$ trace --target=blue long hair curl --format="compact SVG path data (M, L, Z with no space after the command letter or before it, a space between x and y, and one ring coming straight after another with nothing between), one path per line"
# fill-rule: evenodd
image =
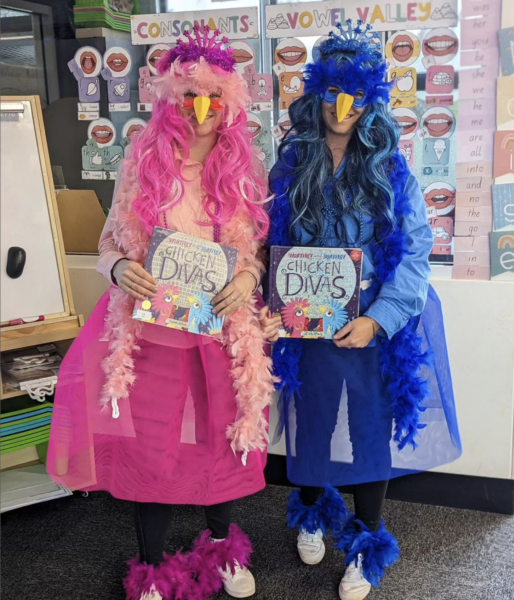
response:
M295 216L290 225L290 237L297 243L297 226L301 226L314 240L322 235L325 220L323 214L324 192L327 185L333 185L333 199L340 214L336 227L337 234L342 242L348 242L342 215L353 216L359 212L371 215L375 221L375 239L379 242L389 235L395 226L394 207L394 193L388 179L391 158L397 148L399 137L398 126L388 111L387 104L382 100L369 103L357 123L347 148L345 164L341 176L335 179L332 153L325 142L326 129L322 114L321 90L314 89L293 102L289 109L291 128L284 138L279 148L279 158L286 165L292 167L292 182L289 195L292 212ZM334 62L341 69L364 67L370 69L376 68L374 61L364 64L353 52L338 52L319 59L320 63ZM347 200L348 191L352 200L350 206ZM288 160L288 156L294 156L294 160ZM371 240L363 240L366 244Z

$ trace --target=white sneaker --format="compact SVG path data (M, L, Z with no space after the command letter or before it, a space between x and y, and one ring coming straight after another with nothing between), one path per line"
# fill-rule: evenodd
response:
M156 590L155 586L152 585L151 590L147 593L143 593L140 599L141 600L163 600L163 599L160 593Z
M297 546L300 558L306 565L315 565L320 563L324 557L325 553L325 545L323 539L323 532L319 529L313 534L308 533L305 529L301 528L297 540Z
M230 567L227 563L226 570L219 569L223 579L223 586L226 593L233 598L246 598L254 595L256 591L256 587L254 578L251 572L245 567L241 567L239 563L235 560L235 568L233 574Z
M371 584L367 581L363 575L362 564L362 554L358 554L358 560L349 565L341 582L339 588L339 596L341 600L364 600L368 596L371 589Z

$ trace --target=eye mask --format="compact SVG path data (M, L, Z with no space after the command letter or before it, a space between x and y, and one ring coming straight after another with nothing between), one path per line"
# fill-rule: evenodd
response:
M220 103L220 98L210 98L210 108L216 111L221 111L224 107ZM186 110L194 109L194 102L196 97L185 97L182 107Z
M340 93L335 93L331 92L327 89L324 93L321 94L322 100L327 103L331 104L335 104ZM368 103L366 100L366 94L361 90L357 90L363 94L361 98L354 98L352 106L356 108L361 108L365 107ZM345 93L344 91L341 93Z

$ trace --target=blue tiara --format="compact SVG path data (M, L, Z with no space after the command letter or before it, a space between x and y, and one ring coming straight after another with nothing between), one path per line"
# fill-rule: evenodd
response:
M329 39L324 42L320 45L319 50L321 55L327 56L336 52L352 52L358 54L364 54L368 55L372 58L381 59L381 52L382 48L378 32L371 32L372 26L368 23L364 28L362 19L357 21L357 26L353 28L353 23L351 19L346 20L346 27L340 23L336 25L340 33L330 32Z

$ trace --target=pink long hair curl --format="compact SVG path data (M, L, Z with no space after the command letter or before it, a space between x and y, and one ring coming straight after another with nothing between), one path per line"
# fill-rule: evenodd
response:
M252 145L252 137L246 126L247 118L245 110L240 107L235 115L232 108L225 104L222 122L218 130L218 141L205 162L202 181L205 192L204 207L210 220L206 225L217 223L221 226L227 225L242 208L254 223L256 239L263 239L267 234L270 222L264 207L268 189L265 169ZM182 116L179 104L171 94L167 94L154 103L152 117L147 126L135 139L133 146L133 156L137 164L137 173L141 191L134 203L134 210L149 233L159 222L160 213L169 209L180 202L184 195L184 178L182 172L182 164L189 156L189 146L194 138L194 131L187 119ZM172 78L168 77L161 90L172 87Z

